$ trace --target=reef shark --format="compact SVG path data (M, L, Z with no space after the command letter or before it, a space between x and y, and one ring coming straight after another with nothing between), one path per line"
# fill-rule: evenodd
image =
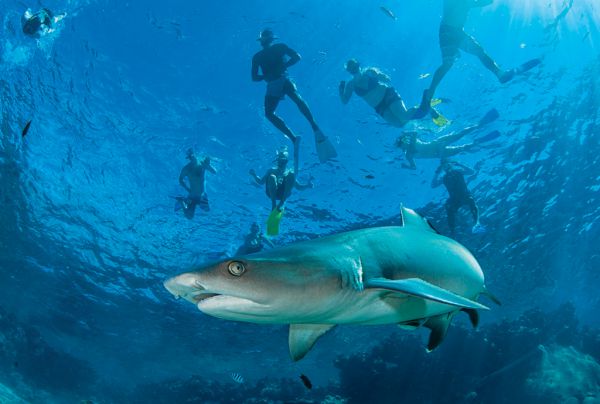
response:
M474 327L478 322L478 310L489 308L477 302L479 295L486 293L483 273L477 261L467 249L455 241L437 233L427 221L411 209L401 208L402 226L369 228L332 235L318 239L301 242L259 253L235 257L172 277L164 282L166 289L177 298L182 298L196 305L200 311L220 319L268 324L289 324L289 348L292 359L296 361L304 357L319 337L338 324L397 324L410 329L424 326L431 330L427 349L432 350L442 342L452 318L459 311L466 311Z

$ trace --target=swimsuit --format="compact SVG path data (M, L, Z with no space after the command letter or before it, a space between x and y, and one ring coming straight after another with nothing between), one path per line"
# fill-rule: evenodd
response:
M392 104L401 99L400 95L397 93L393 87L387 87L384 95L382 99L379 104L375 106L375 110L379 115L383 117L385 113Z
M267 83L266 97L271 97L281 99L283 99L285 95L296 91L296 86L287 76L283 76Z

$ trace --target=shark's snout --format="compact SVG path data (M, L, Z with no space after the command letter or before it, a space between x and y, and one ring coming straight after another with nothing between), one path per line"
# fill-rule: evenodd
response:
M166 280L163 284L166 289L176 298L183 298L195 304L207 298L216 296L216 294L208 292L202 285L198 278L198 276L192 273L185 273Z

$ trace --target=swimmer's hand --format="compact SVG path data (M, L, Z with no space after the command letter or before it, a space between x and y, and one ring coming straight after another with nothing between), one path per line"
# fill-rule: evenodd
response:
M314 177L311 175L308 181L308 187L312 189L313 187L314 189L314 181L313 183Z
M257 175L256 176L256 171L254 169L250 169L249 171L249 175L253 176L251 177L256 177Z
M339 90L340 94L343 94L345 90L346 81L342 80L339 85Z

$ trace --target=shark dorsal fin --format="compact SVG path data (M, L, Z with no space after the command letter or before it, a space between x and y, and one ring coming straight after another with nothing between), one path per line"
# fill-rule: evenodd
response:
M401 216L403 227L411 228L416 229L422 229L422 230L436 233L440 234L431 225L428 221L413 210L402 206L401 209Z
M289 335L289 347L291 358L295 361L302 359L311 349L319 337L320 337L336 325L333 324L290 324Z

